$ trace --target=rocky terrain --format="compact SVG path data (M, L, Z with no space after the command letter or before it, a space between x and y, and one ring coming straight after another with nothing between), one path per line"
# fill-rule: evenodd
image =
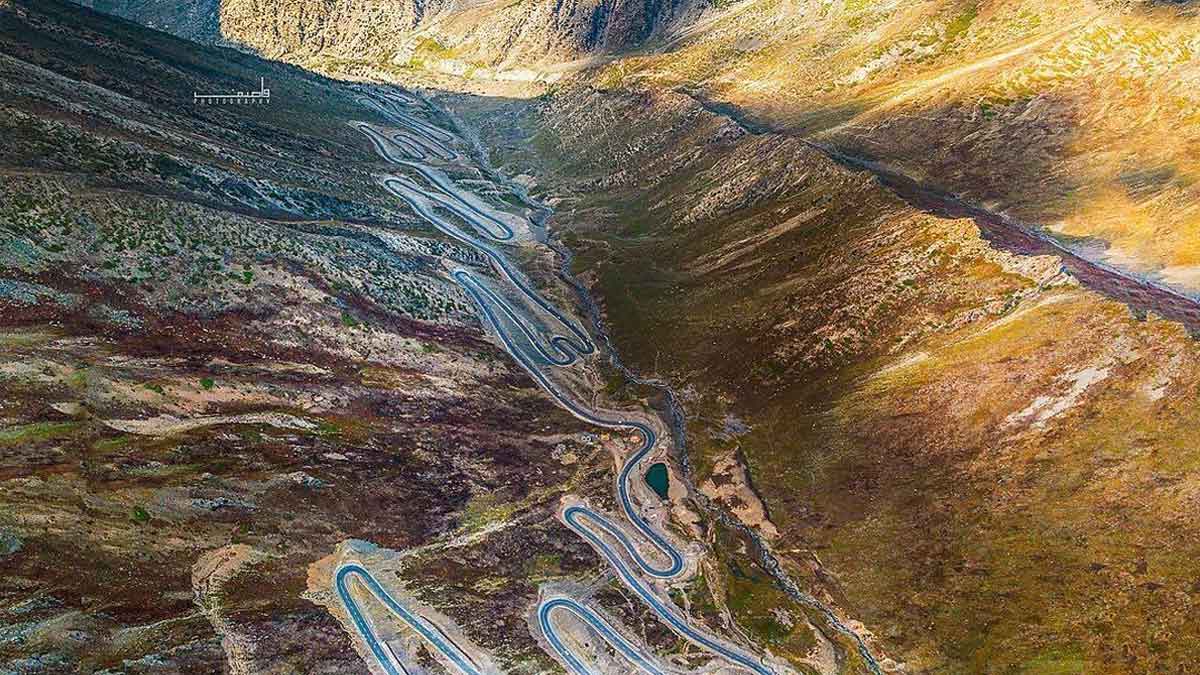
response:
M1191 2L1106 2L1050 3L1028 0L903 3L884 2L780 3L772 1L736 3L656 53L623 60L607 71L608 86L650 82L657 88L677 88L757 126L803 135L841 152L874 161L981 206L1053 232L1079 252L1195 292L1197 203L1196 180L1196 79L1200 74L1200 18Z
M173 0L149 3L138 0L80 0L79 4L101 12L127 17L149 27L171 33L192 41L203 42L216 42L220 37L219 0Z
M571 480L605 486L602 449L581 424L555 408L481 330L469 300L438 269L446 257L477 267L480 257L438 235L375 186L376 155L346 120L383 121L356 101L358 90L250 57L218 53L66 5L40 1L0 3L0 123L5 141L0 156L0 567L0 672L22 673L101 672L361 672L364 667L347 633L327 609L307 598L310 567L350 539L401 551L476 530L502 515L540 513L541 528L519 530L519 539L487 540L450 565L432 552L425 574L462 580L475 563L502 582L473 597L489 606L483 639L503 635L507 659L548 662L523 624L539 578L598 567L585 546L559 534L551 518L559 487ZM242 88L261 74L272 81L277 100L257 107L194 106L191 92Z
M533 218L533 207L449 131L452 121L411 92L330 80L237 52L204 48L63 3L15 0L0 5L0 76L9 95L0 109L7 142L0 154L0 261L0 448L0 543L0 670L13 673L356 672L381 669L335 590L338 568L362 563L389 589L486 661L517 673L553 671L555 664L530 616L547 591L579 598L673 667L729 671L657 620L587 545L555 518L566 495L613 512L613 467L636 444L632 437L588 425L558 408L483 328L472 301L446 267L488 275L486 256L383 188L379 175L409 176L383 147L437 149L438 174L475 209L514 221ZM819 604L797 603L775 587L776 575L755 553L752 535L695 511L674 467L669 504L652 498L678 536L699 537L687 555L715 552L662 592L665 602L699 628L793 661L802 672L863 671L854 640ZM731 618L723 567L738 569L737 585L771 598L771 614L788 628L763 635ZM437 668L436 655L376 602L363 611L411 667ZM571 290L555 277L558 260L530 249L524 262L534 283L571 313ZM232 106L194 104L193 92L244 91L257 75L271 82L271 103ZM587 653L614 673L627 667L618 655L592 644ZM649 389L615 402L626 407L662 405L661 394ZM587 628L560 620L571 641L591 641ZM579 388L601 374L581 371Z
M515 212L530 203L495 186L489 163L553 209L548 231L567 251L629 371L605 366L595 397L616 406L681 407L685 448L669 458L671 533L704 542L698 573L665 591L700 624L811 672L1190 673L1198 620L1197 433L1196 86L1200 20L1191 1L818 0L643 4L260 2L148 3L125 0L95 7L207 42L231 45L335 75L424 85L427 122L456 126L482 156L454 171ZM3 101L5 276L4 430L13 458L3 499L7 639L0 646L11 670L55 671L83 658L92 670L346 671L371 661L325 580L348 555L376 561L403 593L518 673L555 668L530 627L530 608L545 585L585 589L613 620L679 667L705 667L704 655L659 623L554 516L561 495L575 492L612 510L610 466L633 442L616 434L597 438L547 399L481 328L464 293L438 272L438 259L483 269L479 254L438 233L372 183L382 164L347 120L390 123L356 98L369 90L233 52L212 52L47 2L0 0L2 76L16 95ZM289 112L194 110L186 98L194 88L231 89L266 72L290 98ZM572 303L551 256L528 254L521 261L563 306ZM103 586L114 574L144 580L122 589ZM625 663L596 647L596 660L619 672Z
M332 2L312 0L206 0L202 2L146 2L142 0L81 0L80 3L191 39L252 50L263 55L325 69L349 62L437 68L460 74L512 70L532 77L531 65L549 66L564 61L636 47L652 37L663 35L700 14L706 5L695 0L641 3L612 0L560 2L512 2L497 0L463 3L440 0L336 0Z
M939 0L914 4L882 0L751 0L733 3L675 2L644 5L549 3L260 3L249 0L223 0L212 11L196 12L201 3L153 3L125 0L110 5L111 11L188 36L234 44L325 71L385 68L403 79L423 70L473 78L555 80L573 71L606 90L649 88L681 91L751 127L802 135L834 151L872 162L975 205L1045 230L1079 253L1193 292L1200 290L1200 254L1193 236L1197 226L1197 79L1200 75L1200 19L1192 1L1094 0L1066 4L1031 0ZM206 21L214 13L221 17L215 32Z

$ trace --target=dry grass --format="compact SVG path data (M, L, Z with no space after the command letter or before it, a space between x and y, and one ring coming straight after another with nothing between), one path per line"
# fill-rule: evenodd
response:
M901 5L865 0L828 3L755 0L733 6L661 54L612 64L600 79L609 84L689 85L720 101L732 104L750 119L815 135L852 153L880 159L919 178L1074 237L1095 237L1113 248L1111 259L1145 272L1168 270L1168 279L1198 289L1193 273L1200 247L1200 162L1200 57L1197 53L1200 20L1168 7L1143 5L1133 9L1092 2L1051 4L1040 0L977 1L949 0ZM1136 180L1147 175L1165 177L1149 184Z

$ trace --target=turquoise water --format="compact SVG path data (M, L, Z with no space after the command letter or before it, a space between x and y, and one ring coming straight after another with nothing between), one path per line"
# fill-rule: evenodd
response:
M645 474L645 479L647 483L655 492L661 498L665 500L668 496L669 480L669 475L665 463L660 462L652 465Z

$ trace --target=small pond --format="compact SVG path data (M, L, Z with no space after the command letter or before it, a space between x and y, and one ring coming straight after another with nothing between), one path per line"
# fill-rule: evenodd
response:
M661 462L651 465L645 475L646 483L664 500L668 498L669 476L666 464Z

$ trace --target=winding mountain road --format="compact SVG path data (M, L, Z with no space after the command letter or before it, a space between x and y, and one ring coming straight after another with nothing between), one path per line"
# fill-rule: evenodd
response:
M436 205L445 207L455 213L465 213L464 219L474 224L479 231L487 233L490 228L483 227L465 211L456 211L449 208L447 199L436 193L422 192L419 186L407 178L399 176L387 176L381 182L385 188L408 203L411 208L446 235L483 253L492 263L494 268L530 302L557 322L569 332L569 336L554 336L548 341L558 354L552 357L551 364L564 366L573 364L578 357L593 354L597 349L587 333L563 315L559 309L544 299L532 286L522 273L514 267L507 257L495 248L468 234L436 213L432 207Z
M561 612L573 614L599 634L629 662L650 675L664 675L671 671L659 665L656 660L627 640L609 624L588 607L571 598L562 595L545 599L538 605L538 620L542 631L550 644L570 670L578 675L590 675L591 671L564 642L557 632L552 621L552 615Z
M738 667L762 675L785 671L694 625L683 612L642 577L660 581L682 577L690 568L686 556L640 512L631 495L630 485L637 469L658 447L658 434L647 422L585 407L546 373L545 367L568 368L597 350L588 334L543 297L494 244L512 243L519 237L510 214L497 210L455 184L446 174L414 161L411 152L399 146L409 157L401 158L392 153L388 138L366 123L356 123L352 126L369 137L378 154L393 164L411 169L429 184L425 188L406 175L384 176L380 184L444 234L484 254L498 273L509 282L529 308L560 325L562 332L551 332L543 320L517 309L509 298L493 289L469 269L453 268L449 274L474 301L490 329L498 336L507 351L559 405L580 419L600 427L634 432L641 439L638 448L625 460L616 478L616 494L626 519L654 551L660 562L650 561L624 528L584 504L568 504L559 515L563 522L585 540L608 562L622 581L661 620L683 638ZM541 599L536 612L540 629L553 652L570 671L581 674L593 672L567 642L552 617L567 612L582 621L634 667L654 675L670 672L606 621L596 610L572 598L554 596ZM473 673L471 660L456 646L438 636L386 592L363 566L344 566L337 575L338 592L360 632L385 670L394 667L345 588L345 577L351 573L434 648L464 673ZM432 142L450 142L454 137L394 107L363 96L360 101ZM437 213L439 208L451 213L488 241L473 236Z
M439 127L432 125L399 108L395 103L382 103L369 96L361 95L357 97L359 103L373 109L394 122L408 128L417 134L434 143L449 143L454 141L454 136Z
M365 567L356 563L351 563L340 566L335 573L335 587L338 595L362 637L388 675L408 675L409 671L374 633L350 591L350 580L352 576L377 599L440 653L464 675L483 675L486 671L442 632L425 619L407 608L384 589Z
M676 605L660 597L627 563L622 554L634 560L641 572L658 579L679 577L685 569L684 556L639 513L629 496L628 484L634 469L656 445L657 436L650 427L636 420L606 418L582 407L550 380L529 357L529 350L540 352L537 340L523 327L518 329L529 342L526 346L519 343L493 308L493 302L515 324L523 326L514 316L514 310L497 295L487 291L474 275L464 270L457 270L451 273L471 296L507 350L558 403L578 418L598 426L636 430L644 438L640 448L628 458L618 476L617 485L619 500L628 519L671 562L665 567L656 567L644 558L638 548L623 530L601 514L585 506L573 505L566 508L560 516L569 527L587 541L607 560L624 584L632 591L666 624L682 637L734 664L761 675L776 673L761 660L693 626ZM543 632L564 663L577 672L589 672L577 670L578 657L565 648L548 617L545 600L538 606ZM604 621L597 613L585 605L577 604L572 610L590 625ZM618 652L626 654L620 647L621 636L597 629ZM612 547L602 534L618 542L620 551Z

